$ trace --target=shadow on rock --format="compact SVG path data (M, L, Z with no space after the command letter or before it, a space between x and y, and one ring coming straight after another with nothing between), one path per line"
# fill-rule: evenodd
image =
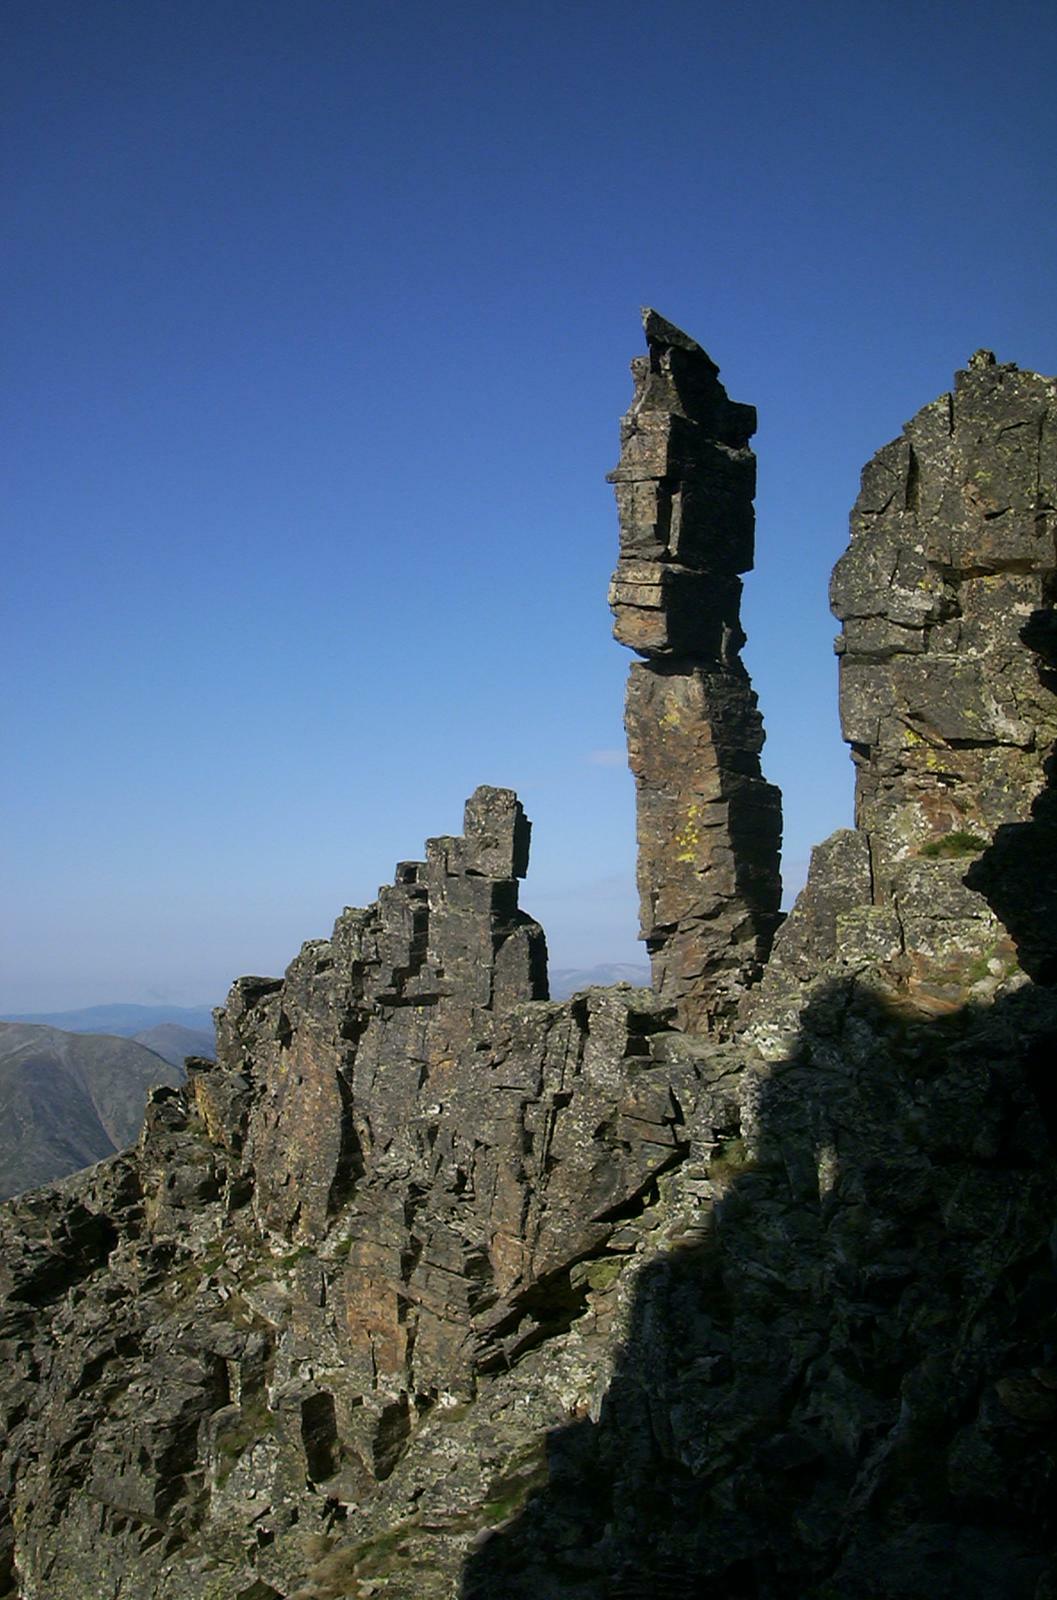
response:
M1057 755L1052 751L1042 766L1047 784L1034 801L1030 820L998 827L992 843L971 866L965 880L969 887L982 894L1015 941L1021 966L1037 984L1057 986ZM1022 641L1037 655L1039 680L1046 689L1057 692L1057 611L1050 609L1034 612L1021 632Z
M1057 996L1030 984L993 1004L928 1021L882 1002L849 978L819 990L805 1011L798 1045L782 1063L747 1066L742 1139L715 1154L702 1185L676 1174L655 1250L630 1287L628 1333L599 1414L548 1436L548 1483L473 1552L464 1570L461 1600L663 1600L845 1600L1048 1600L1057 1593L1054 1563L1057 1365L1053 1222L1057 1192L1053 1116L1039 1063L1057 1059Z

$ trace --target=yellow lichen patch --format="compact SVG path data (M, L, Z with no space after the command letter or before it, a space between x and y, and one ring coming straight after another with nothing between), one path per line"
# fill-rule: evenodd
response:
M695 802L691 802L687 809L683 827L674 834L673 841L676 848L675 858L679 863L692 864L699 859L701 842L700 827L701 806Z
M203 1122L208 1140L215 1145L225 1144L226 1133L221 1110L214 1101L208 1076L195 1074L189 1081L196 1109Z

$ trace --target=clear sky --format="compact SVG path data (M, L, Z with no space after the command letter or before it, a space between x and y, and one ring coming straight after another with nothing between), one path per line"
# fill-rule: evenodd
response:
M480 782L516 786L534 823L533 863L522 902L545 923L557 965L636 960L632 784L623 762L622 697L629 655L612 642L604 593L617 546L609 470L648 302L704 343L733 396L760 409L757 570L746 582L747 655L769 731L764 767L785 792L788 876L799 877L812 843L850 820L850 765L838 735L826 586L864 461L983 344L1024 366L1056 371L1057 11L1022 0L717 5L703 0L406 0L6 0L0 12L4 249L6 798L1 1011L111 1001L215 1002L239 972L276 972L347 903L364 904L429 834L458 830L463 799Z

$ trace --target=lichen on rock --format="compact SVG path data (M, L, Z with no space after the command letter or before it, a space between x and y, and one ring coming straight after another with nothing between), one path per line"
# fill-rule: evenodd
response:
M517 903L530 829L513 791L482 787L468 801L462 835L432 839L367 909L347 909L278 976L238 979L217 1018L217 1061L191 1060L186 1088L155 1090L138 1148L0 1209L0 1594L7 1600L583 1600L701 1594L725 1600L1051 1600L1057 1591L1052 1494L1057 1385L1053 1218L1057 1203L1054 737L1054 383L980 356L869 465L832 595L842 623L841 709L857 768L857 821L816 848L808 883L763 965L777 922L778 798L758 770L762 727L739 654L738 575L752 563L752 412L729 401L701 347L651 311L615 480L623 540L613 595L618 634L645 658L632 668L627 724L639 795L639 876L655 989L589 988L560 1003L548 1000L544 933Z
M779 922L781 797L761 776L763 725L741 656L740 575L753 566L755 459L748 442L757 426L754 408L729 401L715 365L696 342L648 308L643 315L649 353L632 361L635 397L621 424L621 461L612 475L619 513L620 555L609 596L616 620L615 637L645 658L631 668L625 710L630 764L636 780L640 918L657 992L674 1004L681 1024L692 1031L728 1032L742 989L758 978Z

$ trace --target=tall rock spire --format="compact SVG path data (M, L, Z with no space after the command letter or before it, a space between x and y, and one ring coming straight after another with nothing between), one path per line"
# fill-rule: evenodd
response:
M740 651L745 639L740 623L741 574L753 566L755 458L748 445L756 421L754 408L729 401L714 364L698 344L649 308L642 313L649 354L632 361L635 395L621 426L621 459L610 480L615 485L620 527L620 554L610 593L617 639L645 658L631 666L625 712L630 762L637 785L638 878L641 932L651 956L655 989L674 1004L684 1028L723 1032L743 989L758 976L779 920L780 795L761 775L762 722Z

